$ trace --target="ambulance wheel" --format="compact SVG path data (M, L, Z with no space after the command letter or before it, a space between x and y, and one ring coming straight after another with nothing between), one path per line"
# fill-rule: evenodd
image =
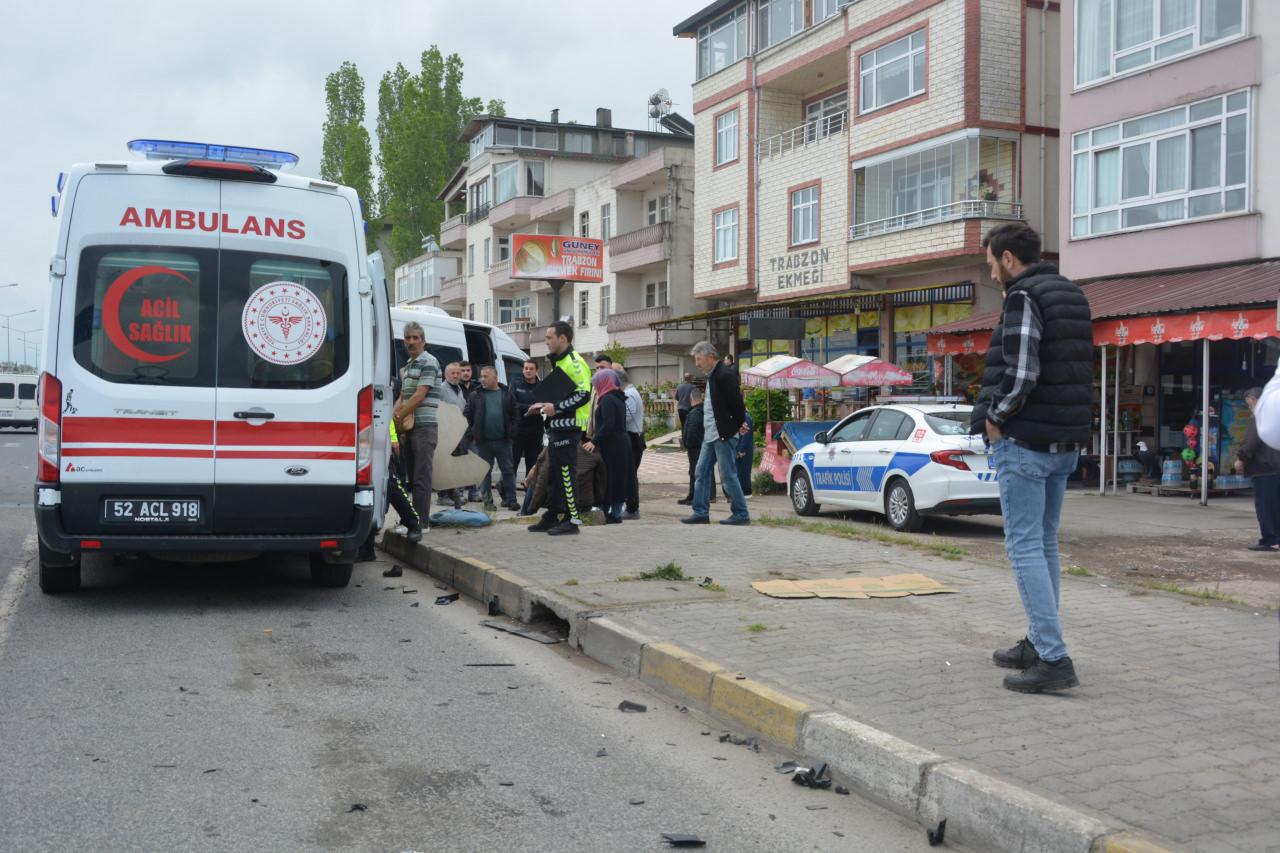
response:
M808 475L802 470L798 470L792 475L790 491L791 502L796 513L801 516L817 516L820 506L814 500L813 490Z
M39 554L39 584L42 592L50 595L74 592L81 587L81 566L79 556L73 557L51 551L41 542L38 546Z
M337 588L347 586L352 576L353 566L352 562L327 562L321 554L312 554L310 558L310 566L311 578L313 586Z
M902 532L911 532L919 530L923 523L923 519L915 509L913 494L905 479L896 478L890 484L885 496L885 514L891 526L896 530Z

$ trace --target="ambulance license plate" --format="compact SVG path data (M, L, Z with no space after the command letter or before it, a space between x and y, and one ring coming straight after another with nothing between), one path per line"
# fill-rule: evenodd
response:
M103 503L103 522L108 523L161 525L168 524L192 524L201 522L201 500L195 499L127 498L129 499L105 499Z

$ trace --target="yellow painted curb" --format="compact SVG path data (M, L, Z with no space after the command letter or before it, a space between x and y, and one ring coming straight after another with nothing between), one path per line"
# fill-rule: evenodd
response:
M711 688L710 709L713 713L722 714L740 722L749 729L789 748L799 748L801 724L806 713L812 710L811 706L751 679L737 679L733 676L722 673L714 677Z
M1095 842L1094 849L1095 853L1173 853L1168 848L1131 833L1124 832L1114 835L1109 835Z
M668 641L646 645L642 651L640 673L642 679L670 689L704 706L708 704L712 679L718 673L724 671L723 667L689 652Z

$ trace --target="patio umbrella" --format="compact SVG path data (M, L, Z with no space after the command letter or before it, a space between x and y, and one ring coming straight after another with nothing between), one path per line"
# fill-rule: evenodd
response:
M827 387L834 387L840 384L840 375L823 366L801 358L785 355L776 355L750 367L741 373L742 383L748 386L769 389L797 389ZM771 422L771 401L766 394L766 419Z
M869 387L903 385L911 385L914 381L912 374L902 368L872 356L850 354L837 358L824 366L839 376L841 387Z

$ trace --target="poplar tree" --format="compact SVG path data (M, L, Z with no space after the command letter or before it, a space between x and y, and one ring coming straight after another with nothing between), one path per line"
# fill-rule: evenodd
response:
M375 215L375 199L373 195L372 152L369 134L364 125L365 113L364 82L355 64L345 60L337 71L326 76L325 85L327 115L323 127L323 140L320 176L325 180L353 187L358 194L364 207L364 217L371 220Z

